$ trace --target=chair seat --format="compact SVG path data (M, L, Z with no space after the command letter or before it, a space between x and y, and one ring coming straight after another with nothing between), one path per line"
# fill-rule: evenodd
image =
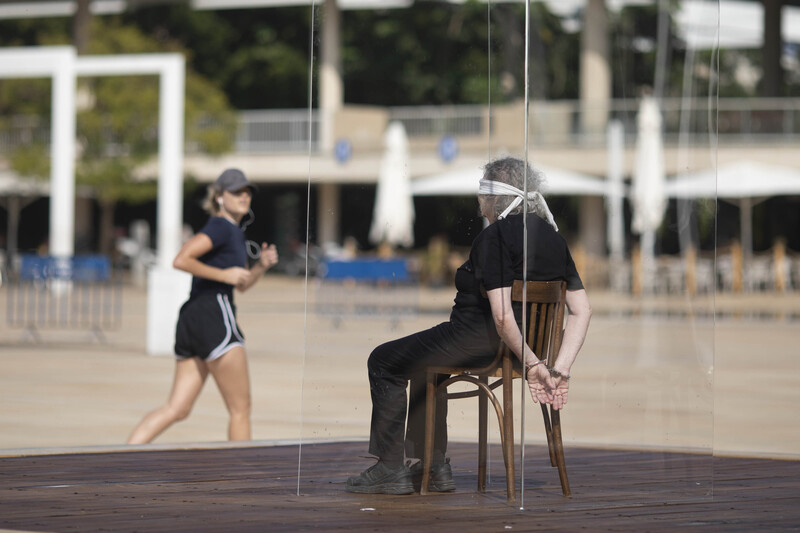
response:
M444 374L470 376L502 377L502 369L498 368L493 368L487 371L485 368L463 367L428 367L426 371L438 374ZM513 378L522 378L521 365L516 365L513 369Z

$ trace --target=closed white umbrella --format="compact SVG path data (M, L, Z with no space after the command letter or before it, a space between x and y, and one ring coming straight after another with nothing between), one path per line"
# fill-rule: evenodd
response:
M391 122L388 127L385 136L385 151L380 167L373 218L369 234L370 241L376 245L384 242L394 246L411 247L414 243L413 228L415 215L410 183L408 163L408 142L404 126L399 122Z
M643 275L643 290L650 293L653 287L655 264L654 257L655 233L662 222L667 203L665 188L665 170L661 127L662 120L657 101L652 96L645 96L642 100L637 117L637 135L632 188L631 192L632 196L633 212L632 228L634 232L641 234L641 244Z

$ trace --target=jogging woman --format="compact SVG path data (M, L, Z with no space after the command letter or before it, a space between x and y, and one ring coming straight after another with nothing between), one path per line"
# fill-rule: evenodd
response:
M129 444L148 443L174 423L187 417L210 372L222 395L230 415L228 438L233 441L251 440L250 412L251 408L250 384L243 335L236 321L236 310L233 300L233 288L245 292L270 268L279 261L275 246L262 243L259 258L252 267L247 268L248 244L239 223L249 212L254 187L240 170L228 169L211 185L203 206L211 216L205 226L182 246L173 263L174 267L192 274L192 286L189 299L181 308L176 329L175 353L176 364L172 390L165 404L146 415L127 439Z

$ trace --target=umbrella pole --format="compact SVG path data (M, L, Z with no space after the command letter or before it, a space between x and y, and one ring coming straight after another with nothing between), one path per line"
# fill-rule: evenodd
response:
M740 214L740 225L742 252L742 273L747 272L752 254L753 245L752 216L753 202L751 197L746 197L739 200ZM745 282L746 289L750 289L749 288Z
M642 292L645 294L652 294L654 290L655 260L654 256L655 242L655 231L651 229L647 229L642 232L641 237L642 285Z

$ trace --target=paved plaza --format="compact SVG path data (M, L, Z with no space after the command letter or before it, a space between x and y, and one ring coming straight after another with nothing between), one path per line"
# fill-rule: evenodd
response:
M714 450L715 454L788 458L800 458L800 381L797 358L800 294L720 295L690 299L684 296L638 298L625 295L589 292L595 312L586 342L573 371L570 402L562 416L566 446L692 450ZM372 347L447 319L453 289L419 289L420 312L394 326L386 316L344 316L337 328L330 317L316 314L316 281L268 274L249 293L237 294L240 323L246 335L253 392L253 438L260 443L353 439L367 440L370 404L365 364ZM40 452L66 448L122 449L130 431L145 412L158 406L169 392L174 364L170 356L146 356L146 290L128 285L123 290L122 328L107 333L107 342L99 343L83 330L41 330L41 342L34 342L19 329L7 328L6 288L0 289L0 448L7 454ZM190 417L167 431L149 447L225 446L227 413L215 385L209 381ZM451 440L472 441L476 438L476 401L452 402L449 419ZM543 438L539 408L526 399L526 442L541 443Z

